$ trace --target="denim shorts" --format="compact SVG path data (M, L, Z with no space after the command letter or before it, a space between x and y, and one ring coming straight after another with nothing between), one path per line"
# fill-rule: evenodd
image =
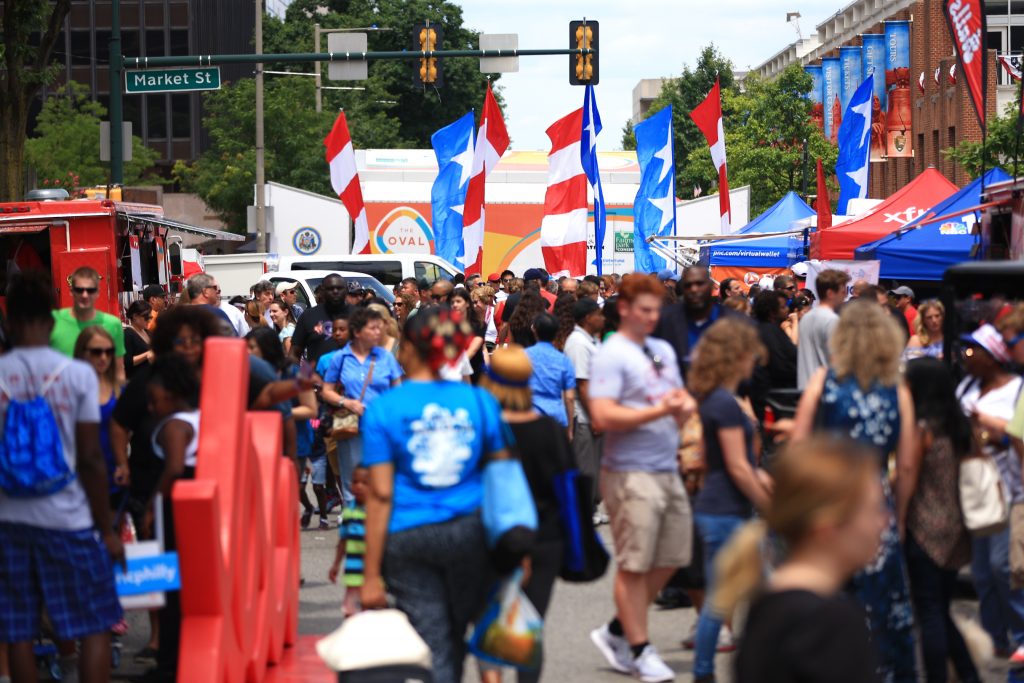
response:
M116 592L112 560L95 530L70 531L43 529L28 525L0 522L0 642L29 642L40 635L40 613L44 606L59 640L72 640L107 631L121 619L123 614Z
M300 464L301 470L301 483L304 484L310 479L313 485L321 486L326 484L327 468L327 455L324 451L309 458L303 458ZM307 463L311 471L307 476L306 469Z

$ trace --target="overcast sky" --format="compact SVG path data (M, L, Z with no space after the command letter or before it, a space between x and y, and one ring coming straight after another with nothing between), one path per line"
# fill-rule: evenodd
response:
M568 21L585 18L600 22L600 83L595 89L605 131L598 139L599 150L621 150L621 128L631 116L632 91L639 79L677 76L685 63L693 66L702 47L713 41L740 71L761 63L798 38L793 24L784 21L788 11L800 11L799 26L805 38L815 32L816 25L841 9L848 1L812 2L805 0L596 0L587 3L558 0L515 0L509 3L492 0L462 0L465 26L486 33L519 33L519 48L568 48ZM585 89L568 85L568 56L521 57L518 73L504 74L500 80L506 103L505 114L514 150L549 150L545 129L555 120L581 106Z

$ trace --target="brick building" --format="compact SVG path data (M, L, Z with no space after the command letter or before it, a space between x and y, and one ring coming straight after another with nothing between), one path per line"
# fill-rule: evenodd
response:
M954 183L963 186L970 180L963 169L946 158L942 152L964 140L981 141L981 129L971 103L966 80L957 68L956 84L949 83L949 70L956 60L952 41L939 0L856 0L818 26L816 34L788 46L752 71L770 79L791 64L818 64L823 57L838 57L840 46L861 46L861 34L884 34L884 21L911 20L910 59L913 158L889 158L871 164L869 197L884 198L902 187L929 166L933 166ZM986 0L985 7L989 26L987 40L989 66L988 70L987 115L991 118L1015 97L1015 88L997 63L997 53L1024 50L1024 13L1019 3L1006 0ZM924 73L924 92L919 88L918 79ZM939 84L933 79L937 67L939 71Z

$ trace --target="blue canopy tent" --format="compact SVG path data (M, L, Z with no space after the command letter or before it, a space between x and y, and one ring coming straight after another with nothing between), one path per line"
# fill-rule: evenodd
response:
M880 277L885 279L939 281L948 267L971 259L971 251L979 237L971 233L975 212L971 210L981 204L982 177L933 207L925 214L905 227L878 240L862 245L855 250L856 260L880 260ZM1010 179L1009 175L998 167L985 172L984 183L985 187Z
M804 260L802 236L775 236L756 239L724 240L700 245L700 263L709 266L734 266L748 268L786 268L796 262ZM784 232L790 230L793 222L813 216L817 213L794 192L790 191L774 205L738 231L737 235Z

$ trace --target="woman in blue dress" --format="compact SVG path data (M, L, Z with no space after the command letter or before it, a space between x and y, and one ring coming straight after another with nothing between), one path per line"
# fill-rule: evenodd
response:
M815 431L825 431L848 436L875 449L881 464L882 482L890 512L895 510L889 479L889 458L894 452L899 460L914 449L914 416L912 396L898 374L904 335L889 315L875 302L853 301L844 305L830 343L831 359L829 367L819 369L806 388L798 409L793 439L805 438ZM913 682L917 680L912 608L896 517L892 513L876 559L852 579L848 588L865 609L872 638L879 654L880 678L887 683Z

